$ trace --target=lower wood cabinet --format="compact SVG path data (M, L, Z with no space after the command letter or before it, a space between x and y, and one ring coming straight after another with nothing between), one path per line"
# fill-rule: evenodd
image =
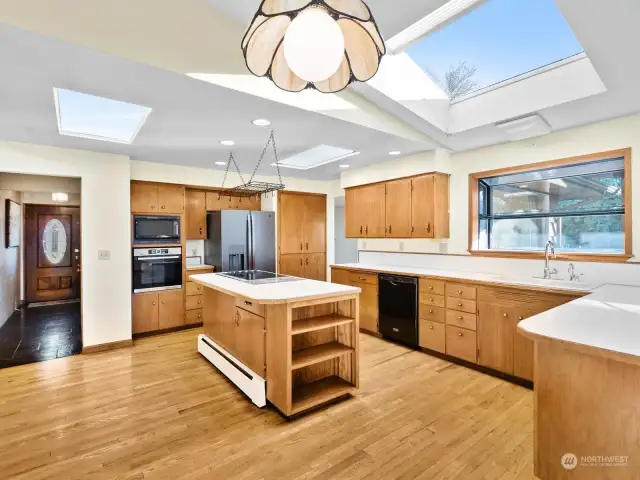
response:
M279 273L282 274L320 281L326 281L326 254L321 253L315 254L294 254L280 255L279 264Z
M236 307L235 316L236 330L237 334L236 353L246 364L252 371L263 377L265 376L265 321L264 317L240 308Z
M479 303L478 308L478 326L477 330L478 340L478 364L512 375L514 371L514 340L516 333L516 323L514 319L517 315L515 309L498 304L486 303Z
M368 273L336 268L332 268L331 278L333 283L336 283L361 288L360 301L360 329L375 333L379 332L378 281L378 275L373 273Z
M153 293L147 293L134 295L132 300L133 308L132 317L134 334L145 333L166 329L178 327L184 325L185 319L183 299L183 290L174 290L172 291Z
M421 318L419 321L419 345L424 348L436 351L442 353L446 353L446 340L445 325L436 321L425 320Z
M476 363L477 361L477 343L476 332L461 328L449 325L446 325L446 353L451 356L465 360L469 362Z

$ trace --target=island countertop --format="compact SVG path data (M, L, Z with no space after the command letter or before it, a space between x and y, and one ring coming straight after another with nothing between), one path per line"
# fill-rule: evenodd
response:
M214 273L208 274L191 275L190 280L209 288L220 291L229 295L238 296L252 300L260 304L277 304L328 298L344 295L358 294L362 292L360 288L312 280L302 279L291 281L255 285Z
M617 285L605 285L586 296L534 316L519 323L518 328L521 333L536 341L556 341L585 352L640 365L640 287Z

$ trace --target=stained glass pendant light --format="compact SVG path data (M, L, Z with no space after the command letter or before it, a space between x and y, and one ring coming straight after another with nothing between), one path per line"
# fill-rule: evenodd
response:
M263 0L242 41L242 48L247 66L251 73L257 76L270 78L276 86L286 91L298 92L310 87L327 94L341 91L354 81L366 82L377 73L380 61L386 52L386 47L369 7L361 0Z

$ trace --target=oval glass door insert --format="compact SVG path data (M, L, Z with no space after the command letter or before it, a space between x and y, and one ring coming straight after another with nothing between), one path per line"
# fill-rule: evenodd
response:
M65 228L62 222L57 219L52 219L47 222L43 231L43 249L46 259L52 264L56 265L61 263L65 256L67 248L67 236Z

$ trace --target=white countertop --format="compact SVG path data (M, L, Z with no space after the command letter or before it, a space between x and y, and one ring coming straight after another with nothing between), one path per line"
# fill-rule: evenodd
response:
M633 357L640 363L640 287L616 285L605 285L588 295L520 322L518 328L526 335L534 339L539 337L597 349L604 352Z
M351 263L347 264L340 264L331 266L350 269L356 269L366 271L378 271L399 274L448 278L456 280L463 280L494 283L504 285L511 285L515 286L537 288L547 290L569 291L582 292L589 292L601 286L600 284L590 284L578 282L574 282L551 280L547 280L540 278L508 276L497 274L474 272L456 271L429 269L417 267L409 267L361 263Z
M199 264L197 265L188 265L186 268L187 271L200 270L215 268L213 266L204 264Z
M304 279L277 283L254 285L217 274L216 273L192 275L190 280L225 293L253 300L260 304L274 304L334 297L342 295L358 294L362 292L360 288Z

